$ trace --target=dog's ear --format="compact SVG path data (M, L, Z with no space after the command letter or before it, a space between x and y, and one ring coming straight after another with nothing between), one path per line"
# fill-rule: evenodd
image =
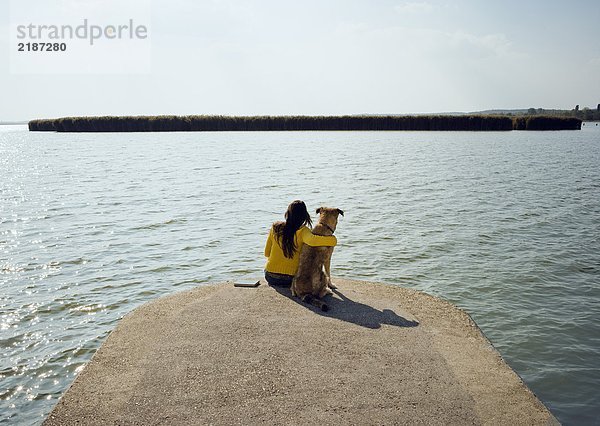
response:
M319 214L320 214L320 210L321 212L322 207L320 207L316 209L316 213Z
M343 216L344 216L344 212L340 209L337 209L338 213Z

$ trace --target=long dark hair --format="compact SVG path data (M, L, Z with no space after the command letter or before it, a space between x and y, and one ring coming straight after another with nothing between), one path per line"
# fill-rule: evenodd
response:
M302 226L306 225L310 227L312 226L312 221L306 207L305 203L300 200L295 200L289 205L285 214L286 222L276 222L273 227L275 232L275 234L286 258L292 258L297 249L295 238L295 234Z

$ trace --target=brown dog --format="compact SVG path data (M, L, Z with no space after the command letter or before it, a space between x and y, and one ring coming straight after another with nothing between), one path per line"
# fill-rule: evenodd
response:
M328 306L319 299L328 294L332 294L330 288L337 288L331 283L330 266L331 258L333 251L333 247L314 247L304 244L300 255L298 271L294 277L291 287L292 295L300 297L305 303L310 303L324 311L328 311ZM311 232L316 235L329 236L333 235L337 225L339 215L344 215L343 211L336 208L321 207L315 211L320 215L318 221Z

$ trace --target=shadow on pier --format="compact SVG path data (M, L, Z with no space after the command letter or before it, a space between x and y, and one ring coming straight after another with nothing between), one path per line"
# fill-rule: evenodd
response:
M337 297L331 296L327 296L322 299L329 307L329 311L322 311L318 308L312 305L303 302L297 297L293 297L289 288L284 287L270 286L280 294L292 300L319 315L334 318L368 328L372 329L376 329L380 328L382 324L400 327L415 327L419 325L418 321L409 320L397 314L393 310L387 309L379 310L369 305L352 300L337 289L332 289Z

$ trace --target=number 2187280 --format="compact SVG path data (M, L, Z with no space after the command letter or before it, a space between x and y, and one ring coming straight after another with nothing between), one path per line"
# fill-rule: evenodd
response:
M18 52L55 52L66 51L67 47L66 43L45 43L30 42L26 43L18 43Z

